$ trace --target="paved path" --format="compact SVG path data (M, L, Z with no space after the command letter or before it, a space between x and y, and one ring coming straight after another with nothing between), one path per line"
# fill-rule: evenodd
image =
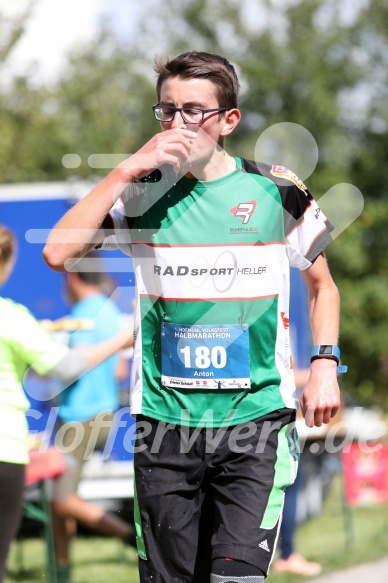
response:
M337 571L308 580L315 583L384 583L388 583L388 556L375 562L349 568L341 571Z

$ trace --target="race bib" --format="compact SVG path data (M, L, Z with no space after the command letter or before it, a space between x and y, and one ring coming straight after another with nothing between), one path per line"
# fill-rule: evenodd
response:
M215 325L188 325L168 323L163 322L161 334L162 354L162 382L163 386L185 389L250 389L249 333L247 324Z

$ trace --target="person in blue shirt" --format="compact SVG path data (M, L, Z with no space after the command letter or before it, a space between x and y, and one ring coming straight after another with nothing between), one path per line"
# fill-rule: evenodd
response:
M115 354L98 366L84 374L77 380L62 391L59 397L59 424L55 440L56 446L67 452L68 471L55 484L53 494L54 531L58 566L58 577L60 582L69 582L70 564L69 542L75 531L75 521L81 521L89 527L102 533L118 537L132 543L133 527L116 515L106 512L102 507L84 500L77 493L84 461L88 460L95 449L103 449L107 441L114 422L114 415L119 407L119 396L120 382L128 376L128 361L122 356ZM90 255L66 274L67 294L73 306L69 317L87 324L70 335L70 347L96 344L115 335L122 327L121 313L117 306L102 290L106 277L101 271L97 256ZM96 271L90 271L91 262L97 262Z
M73 332L70 337L70 346L76 346L93 345L104 339L114 336L122 326L121 312L114 302L107 297L101 290L104 280L103 273L83 271L79 270L68 272L66 276L67 290L70 301L74 304L70 312L70 318L90 322L91 325ZM60 394L59 409L59 416L62 422L88 422L97 415L105 411L117 411L119 404L118 397L121 379L127 375L126 360L116 354L82 376Z

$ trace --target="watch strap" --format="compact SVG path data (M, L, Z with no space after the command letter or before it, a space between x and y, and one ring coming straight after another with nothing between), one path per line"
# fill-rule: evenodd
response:
M311 353L311 363L316 359L321 358L326 358L335 360L339 366L340 360L340 348L336 345L323 344L319 344L313 346Z

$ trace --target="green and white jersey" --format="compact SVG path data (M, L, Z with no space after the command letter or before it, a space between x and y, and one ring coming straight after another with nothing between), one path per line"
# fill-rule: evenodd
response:
M297 408L297 402L291 365L288 322L289 314L289 271L291 265L303 270L308 268L331 240L329 232L332 227L302 182L284 167L259 165L236 157L237 167L235 171L219 179L203 182L183 177L178 181L174 173L157 171L141 184L130 185L105 221L106 235L102 248L120 248L133 258L137 287L136 337L131 387L131 412L182 425L218 427L246 422L283 407Z

